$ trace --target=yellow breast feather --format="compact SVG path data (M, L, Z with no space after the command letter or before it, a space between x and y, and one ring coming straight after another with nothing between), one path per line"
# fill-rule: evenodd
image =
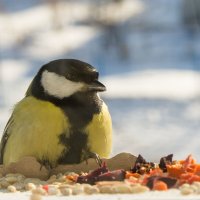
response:
M107 107L105 103L103 103L102 108L100 113L94 115L92 120L86 128L86 132L88 135L88 145L90 149L91 152L95 152L96 153L101 157L108 158L111 152L112 148L112 123L110 115Z
M25 156L35 156L38 160L47 159L52 163L55 163L58 158L61 154L65 147L60 143L59 139L59 135L65 131L69 129L69 125L68 120L60 108L57 107L51 103L46 101L42 101L30 96L25 98L17 104L13 112L11 122L7 128L9 139L5 145L4 158L3 160L5 165L6 164L17 161L21 158Z

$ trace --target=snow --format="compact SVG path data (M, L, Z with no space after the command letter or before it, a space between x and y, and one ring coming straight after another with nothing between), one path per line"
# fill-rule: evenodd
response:
M65 196L59 196L59 199L64 199L69 200L67 199L74 200L83 200L87 198L89 200L104 200L102 199L117 200L123 199L130 200L139 200L160 199L170 200L175 199L177 200L182 199L180 200L189 199L199 199L199 196L197 195L187 195L185 196L181 195L179 191L174 189L173 189L166 192L160 192L156 191L144 193L136 194L119 194L111 195L107 194L89 195L85 195ZM0 198L0 200L6 200L4 199L14 200L18 199L22 200L26 200L30 198L30 192L24 192L22 193L14 193L16 194L10 193L1 193ZM58 196L44 196L43 195L42 200L51 200L58 199Z
M109 98L142 98L157 99L180 100L186 100L196 98L200 93L200 87L199 89L200 81L200 73L189 70L143 70L143 71L127 73L120 75L108 76L103 78L103 82L107 85L108 91L105 95Z

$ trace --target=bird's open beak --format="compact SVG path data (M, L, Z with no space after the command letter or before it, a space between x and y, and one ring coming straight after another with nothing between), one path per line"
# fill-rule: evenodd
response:
M88 90L91 91L95 91L102 92L106 90L106 87L100 82L96 80L94 81L88 85Z

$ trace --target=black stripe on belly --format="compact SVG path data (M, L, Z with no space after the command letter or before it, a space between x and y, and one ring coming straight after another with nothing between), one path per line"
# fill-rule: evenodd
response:
M87 135L81 131L77 130L70 130L70 137L66 137L66 134L61 134L59 140L60 138L60 143L66 146L66 150L64 150L61 156L58 161L59 164L67 164L80 163L84 152L88 151L87 146Z
M81 94L80 96L76 95L75 97L73 96L66 99L65 100L65 104L59 104L58 106L63 110L69 121L71 127L70 130L70 135L69 133L65 133L61 134L59 139L61 144L62 144L67 147L66 148L62 154L58 161L59 164L67 164L80 163L83 159L83 158L88 156L84 154L86 154L90 152L89 147L87 147L87 145L88 135L84 132L85 128L92 120L94 114L96 114L100 113L103 101L98 98L96 94L92 96L88 96Z

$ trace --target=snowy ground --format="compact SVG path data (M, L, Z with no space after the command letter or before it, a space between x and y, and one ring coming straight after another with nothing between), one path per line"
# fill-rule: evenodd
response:
M193 195L185 196L181 195L179 191L177 190L171 190L167 192L156 192L158 191L153 192L149 192L140 194L130 194L132 195L127 194L123 195L119 194L113 195L92 195L88 196L83 195L71 196L70 197L62 196L59 197L60 200L64 199L68 200L85 200L86 198L89 200L102 200L106 199L113 200L150 200L148 199L157 200L173 200L177 199L176 200L182 199L180 200L188 199L186 200L191 199L191 200L195 199L199 199L199 196L197 195ZM14 195L12 193L8 194L10 193L1 194L0 199L1 200L9 199L10 200L14 200L18 199L23 200L27 200L30 198L30 194L31 193L27 192L22 196L22 194L18 193ZM44 200L51 200L58 199L54 196L49 196L45 197L45 196L41 199Z
M112 2L108 5L92 3L87 0L63 1L54 8L43 1L42 5L38 0L29 1L23 0L16 5L10 0L1 0L0 5L0 92L0 133L1 133L11 113L13 105L22 98L31 80L41 65L53 59L70 57L84 60L96 66L100 72L101 79L109 90L102 96L108 105L113 119L114 138L113 155L119 152L128 151L136 155L140 153L149 160L157 161L162 156L173 152L176 159L183 159L191 152L200 162L199 144L200 132L200 39L199 29L193 32L183 25L182 10L183 0L151 0L124 0L121 6ZM95 23L91 20L95 15L96 11L103 12L103 17L110 20L106 25L101 23ZM97 5L100 9L91 12ZM88 198L97 199L102 199L96 196ZM116 196L111 198L118 199L124 198ZM138 195L137 199L147 198ZM12 195L7 198L12 199Z
M42 64L54 59L71 57L85 60L96 66L100 72L101 79L109 89L103 97L109 106L113 121L114 135L113 155L122 151L129 151L134 154L142 153L148 159L157 160L159 157L173 152L178 160L191 153L200 160L198 149L200 130L200 72L199 68L200 58L199 52L200 36L197 32L192 33L183 26L181 5L183 1L179 0L166 2L158 0L150 1L125 0L121 5L112 3L108 5L99 4L99 12L106 11L103 16L109 19L110 26L92 25L89 19L94 16L88 11L92 8L88 5L97 6L96 2L90 5L87 1L63 1L54 8L50 5L33 0L28 3L14 5L9 1L1 1L3 11L0 15L0 54L1 58L0 67L0 86L1 90L0 109L0 130L1 134L11 112L13 105L22 98L31 80ZM56 20L59 27L54 27ZM112 12L114 8L117 12Z

